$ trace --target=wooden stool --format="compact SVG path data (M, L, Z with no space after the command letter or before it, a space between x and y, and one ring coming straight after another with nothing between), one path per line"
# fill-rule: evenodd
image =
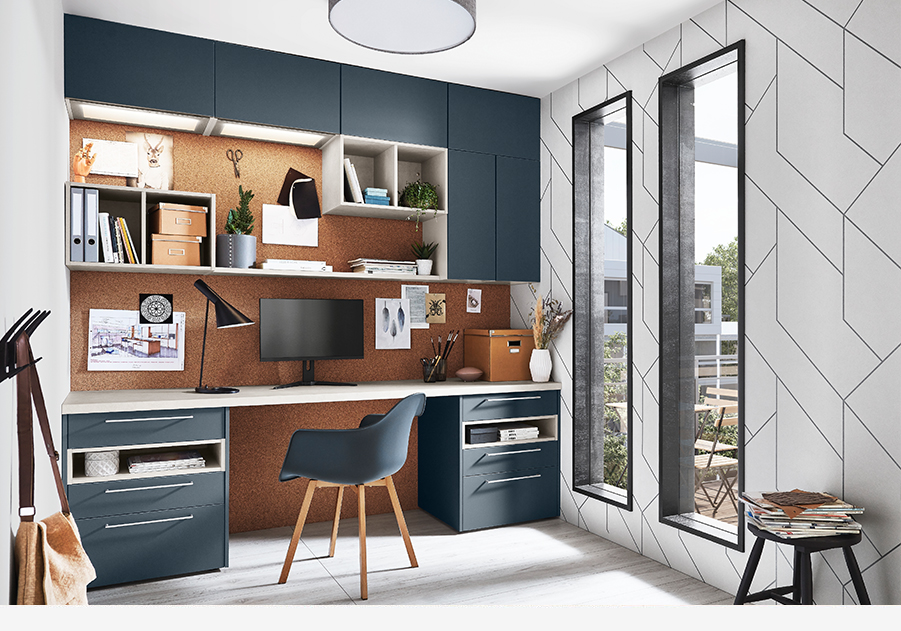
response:
M860 605L871 605L859 567L851 547L861 541L861 533L854 534L786 539L748 524L748 528L757 538L750 554L734 603L736 605L768 599L772 599L783 604L812 605L812 585L811 552L818 552L841 547ZM748 592L761 556L765 539L794 547L793 582L791 586L774 588L750 594ZM786 598L783 594L792 593L792 598Z

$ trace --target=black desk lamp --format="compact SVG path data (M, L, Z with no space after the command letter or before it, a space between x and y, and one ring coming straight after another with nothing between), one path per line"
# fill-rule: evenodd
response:
M216 327L219 329L251 325L255 323L216 294L203 280L199 279L193 284L207 299L204 327L203 349L201 362L200 383L194 392L208 394L223 394L236 393L240 389L229 387L203 387L203 370L207 332L207 327L210 301L215 305Z

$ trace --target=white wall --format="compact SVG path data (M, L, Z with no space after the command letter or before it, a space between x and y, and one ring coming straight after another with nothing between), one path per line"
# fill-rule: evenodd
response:
M896 113L901 94L901 1L835 2L831 0L727 0L543 98L541 104L542 281L538 291L572 303L572 158L571 117L627 90L633 90L634 194L633 223L634 369L634 508L630 513L572 492L572 328L555 343L553 379L562 382L562 516L572 523L734 594L747 556L658 522L658 236L657 78L741 39L746 40L746 228L745 489L755 490L803 488L834 493L863 506L864 539L855 549L873 604L901 604L901 299L901 121ZM814 600L821 605L856 601L841 554L836 550L814 560ZM791 555L768 543L752 589L791 583ZM512 326L525 325L533 299L527 285L512 288Z
M0 60L0 85L3 91L0 100L0 183L3 194L0 217L4 237L0 250L0 329L4 332L29 308L52 311L34 335L33 346L36 357L43 357L38 368L57 450L60 446L60 406L69 389L69 327L68 272L64 265L63 184L68 178L68 126L63 97L63 13L60 0L1 0L0 5ZM12 543L18 524L18 480L16 434L16 403L14 379L0 384L0 530L11 533L7 545L0 546L0 566L11 570L0 572L0 593L11 593L14 599ZM35 452L37 518L41 518L60 509L47 458L42 445Z

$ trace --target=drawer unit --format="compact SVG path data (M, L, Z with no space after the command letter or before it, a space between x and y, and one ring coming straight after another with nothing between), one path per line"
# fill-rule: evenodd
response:
M224 503L210 506L196 506L192 507L76 520L83 545L97 572L97 578L88 586L92 588L111 584L169 576L219 568L228 565L227 532L221 526L225 522L227 508Z
M149 505L158 510L222 503L225 496L226 483L225 472L216 472L110 481L70 485L68 491L68 498L78 519L110 515L118 515L146 511Z
M101 413L68 416L67 448L79 448L156 443L167 443L225 437L225 411L220 408L203 409Z
M558 400L559 396L557 391L531 392L495 394L462 397L462 421L470 421L557 415Z
M478 476L468 476L463 479L462 495L463 509L462 530L470 530L559 516L559 472L557 467L545 467L547 468L497 473Z
M463 450L463 463L462 472L464 476L479 475L500 472L507 472L553 466L557 464L559 450L557 441L521 443L507 446L497 446L481 448L471 448Z

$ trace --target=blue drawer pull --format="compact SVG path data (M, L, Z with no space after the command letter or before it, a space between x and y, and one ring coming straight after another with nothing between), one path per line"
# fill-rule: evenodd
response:
M171 484L151 486L139 487L120 489L109 489L105 490L105 493L118 493L136 491L152 490L170 488L193 486L195 482L191 481L191 482Z
M493 457L496 456L502 456L514 454L541 452L542 450L540 447L535 449L530 449L511 451L500 452L490 453L485 454L485 456Z
M488 484L493 484L498 483L515 481L528 479L539 478L541 477L541 474L534 474L536 475L525 476L510 478L495 480L491 480L485 482Z
M106 523L105 529L109 529L152 524L188 520L193 519L193 514L187 516L154 520L111 525Z
M103 422L107 423L121 423L132 422L155 421L162 421L183 420L194 419L193 414L188 416L162 417L136 418L130 419L108 419Z

